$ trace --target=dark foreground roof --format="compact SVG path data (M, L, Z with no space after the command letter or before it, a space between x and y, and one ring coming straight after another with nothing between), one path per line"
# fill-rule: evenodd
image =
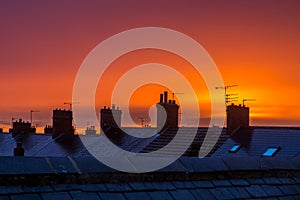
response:
M116 171L100 163L92 157L66 157L62 158L48 157L0 157L0 163L6 163L0 165L0 199L113 199L259 199L264 198L273 199L300 199L300 160L296 158L264 158L258 157L246 158L238 157L216 158L206 158L202 159L194 158L182 158L165 168L155 172L139 174L140 173L125 173Z

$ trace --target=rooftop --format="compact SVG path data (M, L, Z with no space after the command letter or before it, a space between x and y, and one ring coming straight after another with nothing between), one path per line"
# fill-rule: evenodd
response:
M102 148L103 137L97 135L73 137L71 144L53 140L51 134L27 134L23 139L23 146L25 150L25 157L13 157L13 148L17 145L10 133L0 133L0 163L6 163L0 166L0 199L108 199L244 199L300 199L300 128L252 127L251 131L245 132L242 128L240 133L251 133L250 143L247 147L239 143L236 137L231 137L223 130L216 144L207 157L201 159L197 157L198 149L202 143L206 132L206 128L199 128L192 144L182 157L163 169L148 173L129 173L121 172L106 166L97 160L90 154L81 141L81 137L92 147L99 147L101 155L114 159L114 155L118 155L120 152ZM140 139L136 137L123 135L121 139L113 141L121 148L133 152L154 152L172 140L174 135L171 129L163 134L155 134L148 138ZM275 156L267 157L261 156L270 148L281 147ZM133 135L139 135L143 129L131 129ZM172 156L172 151L167 155L155 155L155 159ZM193 128L185 128L187 138ZM233 153L227 152L236 145L238 146ZM134 168L138 168L135 163L131 162ZM127 157L128 162L133 158ZM147 129L150 135L152 130Z
M8 163L5 165L0 165L0 181L1 185L0 194L0 199L120 199L138 199L142 198L149 199L255 199L268 198L283 199L287 198L292 199L300 199L300 160L296 158L263 158L259 157L248 159L237 157L215 158L182 158L165 168L158 171L144 174L134 173L125 173L116 171L104 165L96 160L92 157L81 157L77 158L69 157L0 157L0 163Z

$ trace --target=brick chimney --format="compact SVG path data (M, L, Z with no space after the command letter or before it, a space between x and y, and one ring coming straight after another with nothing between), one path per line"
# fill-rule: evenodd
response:
M101 131L105 131L109 128L117 128L121 127L121 120L122 112L117 106L117 109L113 103L112 108L111 110L110 107L103 106L105 107L100 110L100 123Z
M53 110L53 115L52 134L52 138L55 138L59 136L60 135L74 135L74 128L72 125L72 121L73 119L71 110L67 110L55 109L57 110Z
M158 102L156 106L157 108L157 128L161 130L168 128L178 128L178 114L179 106L177 105L175 100L168 100L168 92L166 91L165 90L163 94L160 94L160 99L159 104Z
M230 106L227 106L227 134L232 135L235 131L241 127L246 128L250 127L249 126L249 107L238 105L231 104Z
M13 127L11 131L12 131L12 136L14 137L20 134L24 134L35 133L33 132L32 131L31 123L23 121L22 120L20 117L19 121L17 121L13 122Z

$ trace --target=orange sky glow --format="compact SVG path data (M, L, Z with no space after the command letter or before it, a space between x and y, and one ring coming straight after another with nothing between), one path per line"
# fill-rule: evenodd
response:
M64 103L72 100L72 90L77 71L89 52L102 41L120 32L134 28L143 27L162 27L172 29L183 33L191 37L204 47L216 64L226 85L238 84L240 86L229 89L229 93L238 93L238 103L242 103L243 97L257 100L245 103L250 106L251 118L251 125L286 126L300 126L300 108L299 104L300 96L300 61L299 57L300 47L300 2L296 0L266 1L255 0L251 1L195 1L172 1L163 0L158 3L133 0L127 1L92 1L87 3L80 1L28 1L0 1L0 8L0 78L1 103L0 108L0 125L6 129L11 125L12 117L29 120L30 110L39 110L39 113L34 113L34 125L38 126L41 133L45 124L51 124L52 116L52 110L56 108L69 108ZM97 113L102 106L111 104L110 97L114 86L118 79L132 67L146 63L159 63L170 66L178 71L191 82L199 100L199 106L201 110L202 125L207 125L211 110L209 92L201 76L195 72L187 61L178 56L166 51L149 49L130 52L120 57L111 64L99 82L95 98ZM159 93L168 88L153 84L149 84L141 87L133 93L129 103L132 116L137 126L140 122L139 117L144 116L148 117L148 111L159 99ZM180 100L180 95L176 95L176 100ZM182 93L185 91L174 91Z

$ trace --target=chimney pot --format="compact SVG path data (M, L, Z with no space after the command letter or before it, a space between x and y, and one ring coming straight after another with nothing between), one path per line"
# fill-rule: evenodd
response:
M24 149L22 148L22 144L23 143L19 142L18 141L17 146L18 147L14 148L14 156L24 156Z
M164 103L167 103L168 101L168 92L166 91L164 91Z

